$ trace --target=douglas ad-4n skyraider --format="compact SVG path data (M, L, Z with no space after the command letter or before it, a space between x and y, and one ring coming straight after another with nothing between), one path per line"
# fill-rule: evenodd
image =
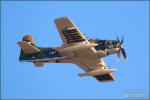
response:
M35 66L39 67L43 66L44 63L54 62L55 63L73 63L75 64L85 71L86 72L78 75L81 77L88 76L92 76L96 78L98 81L102 82L106 82L115 80L113 76L112 77L112 72L116 71L116 69L109 68L103 61L103 57L109 56L109 55L117 53L117 57L119 61L120 57L121 53L127 61L127 57L125 51L122 46L123 42L123 38L121 41L117 38L117 40L107 40L93 39L87 40L83 34L80 31L72 22L69 18L65 17L62 17L55 20L55 23L62 39L63 43L63 45L59 47L46 47L48 48L39 47L36 45L34 43L33 37L30 35L26 35L24 36L22 41L18 42L19 47L20 45L21 51L19 61L33 62Z

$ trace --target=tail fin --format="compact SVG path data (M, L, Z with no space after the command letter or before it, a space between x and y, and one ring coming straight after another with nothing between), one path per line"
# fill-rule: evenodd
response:
M33 44L34 44L34 40L32 36L33 35L25 35L22 40L22 41L31 42Z
M22 41L18 42L19 47L20 45L21 50L19 60L22 61L30 60L30 61L44 57L41 55L41 54L39 49L34 45L34 41L32 36L31 35L27 35L23 37ZM33 63L37 66L42 66L43 65L42 62L35 62Z
M18 44L23 52L25 54L29 54L36 53L40 51L39 49L35 47L34 42L32 35L25 35L22 40L23 41L18 42Z

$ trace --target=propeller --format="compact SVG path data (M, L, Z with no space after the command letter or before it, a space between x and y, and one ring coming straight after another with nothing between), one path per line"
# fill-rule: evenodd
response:
M117 54L117 59L119 62L120 58L121 53L126 61L127 61L127 56L125 50L122 45L124 40L123 36L121 42L117 36L117 40L119 43L119 50Z

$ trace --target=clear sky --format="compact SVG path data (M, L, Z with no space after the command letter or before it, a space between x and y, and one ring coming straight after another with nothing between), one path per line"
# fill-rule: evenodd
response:
M1 90L3 99L71 99L99 99L106 98L104 99L113 98L129 98L125 96L129 93L127 92L142 91L148 94L149 84L149 10L149 6L148 1L126 1L122 2L118 1L106 1L108 2L100 1L74 1L70 2L66 1L53 1L23 2L25 1L19 2L15 1L11 2L3 1L1 5L1 73ZM86 34L86 38L115 39L117 34L121 38L123 35L125 39L123 45L127 53L128 57L128 62L125 62L122 56L120 62L116 62L116 55L112 55L105 58L104 59L107 65L113 68L119 69L113 73L117 81L105 83L101 83L97 81L91 77L80 77L76 74L84 72L80 68L73 64L65 64L61 63L57 64L53 63L49 63L45 64L43 68L37 68L31 63L22 63L18 61L20 53L20 49L16 42L20 41L25 34L31 34L34 36L35 42L38 46L47 47L53 47L61 45L62 43L61 39L54 23L54 19L63 16L69 17L80 30L82 33Z

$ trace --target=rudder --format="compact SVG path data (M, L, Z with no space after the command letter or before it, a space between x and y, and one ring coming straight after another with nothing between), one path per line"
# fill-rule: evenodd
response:
M31 61L32 63L32 60L44 58L39 49L35 46L33 37L30 35L25 35L22 40L23 41L18 42L18 46L19 45L21 49L20 54L19 61ZM43 66L43 63L41 62L33 62L34 65L38 67Z

